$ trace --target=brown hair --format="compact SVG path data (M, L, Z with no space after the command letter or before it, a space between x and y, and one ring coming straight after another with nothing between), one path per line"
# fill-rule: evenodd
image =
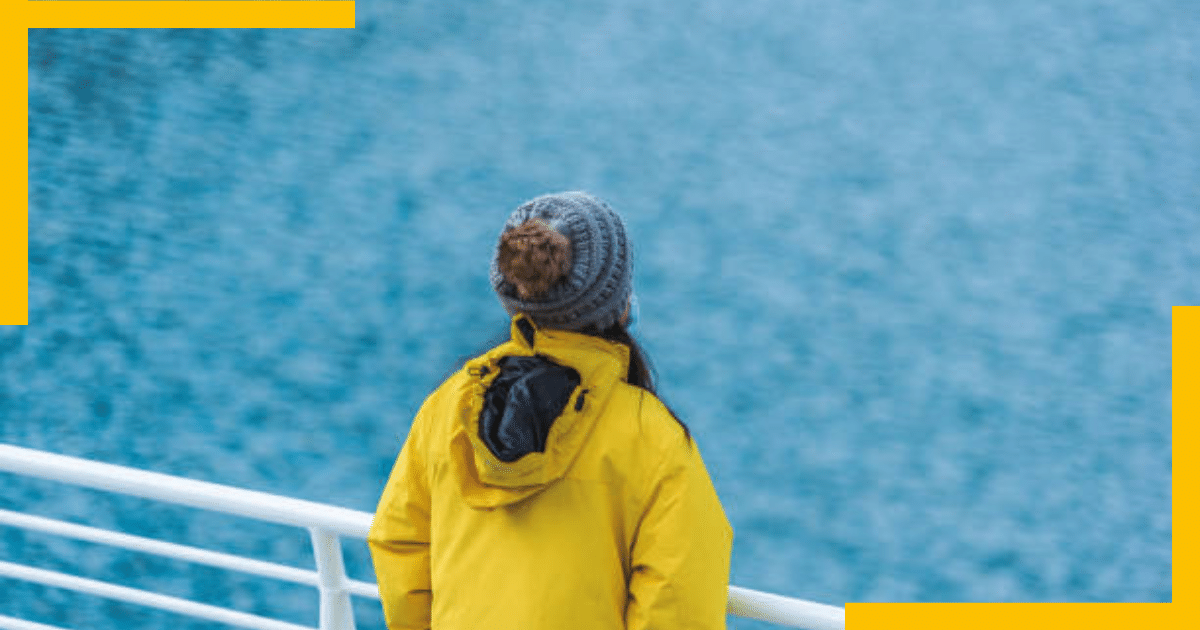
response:
M626 380L630 384L640 388L657 397L684 432L687 442L691 445L692 439L689 428L670 406L658 395L656 383L657 377L651 361L640 344L629 332L623 323L618 323L602 331L591 325L580 332L627 345L630 350L630 362Z
M567 238L543 220L535 218L527 221L518 227L507 230L501 235L497 262L499 269L507 281L515 286L520 300L536 299L545 295L553 285L562 280L569 272L572 259L571 243Z

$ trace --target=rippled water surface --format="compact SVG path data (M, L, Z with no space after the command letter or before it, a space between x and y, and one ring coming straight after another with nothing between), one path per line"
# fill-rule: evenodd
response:
M659 371L662 393L695 433L736 533L731 579L738 585L821 601L1163 601L1171 600L1170 305L1197 302L1200 244L1200 12L1184 1L823 2L621 1L588 8L527 1L360 3L354 30L30 30L29 37L30 326L0 328L0 441L371 511L418 404L461 357L481 349L507 322L486 281L490 249L507 213L523 200L551 190L589 189L625 214L636 249L642 338ZM311 563L307 533L0 475L0 506L299 565ZM0 527L0 557L316 624L315 592ZM170 615L0 579L0 612L76 629L192 628ZM360 545L346 544L352 574L371 580L369 562ZM359 604L359 628L382 628L379 610ZM767 625L733 619L730 627L756 630Z

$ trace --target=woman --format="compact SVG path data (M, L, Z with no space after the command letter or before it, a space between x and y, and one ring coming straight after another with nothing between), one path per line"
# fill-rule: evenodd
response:
M599 629L724 629L732 532L688 428L655 396L647 361L627 330L633 297L631 255L622 220L606 203L577 191L539 197L522 205L510 216L495 251L491 271L493 287L512 318L511 339L467 363L427 398L417 415L380 500L369 538L388 629L480 630Z

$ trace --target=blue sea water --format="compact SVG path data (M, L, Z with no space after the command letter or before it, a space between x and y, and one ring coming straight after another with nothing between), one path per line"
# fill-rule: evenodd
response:
M480 350L507 322L486 280L490 249L510 209L549 190L588 189L625 215L635 247L642 339L658 369L663 396L692 427L734 529L733 584L821 601L1171 601L1170 307L1200 296L1200 11L1184 0L979 1L620 1L572 7L545 0L359 2L355 30L29 30L30 325L0 328L0 441L371 511L417 406L462 357ZM306 532L0 475L0 506L299 565L312 563ZM315 592L6 528L0 530L0 557L316 624ZM0 612L79 629L208 628L166 614L0 579ZM366 552L347 543L351 573L372 580ZM383 627L376 605L359 602L359 628ZM734 619L731 628L758 630L769 625Z

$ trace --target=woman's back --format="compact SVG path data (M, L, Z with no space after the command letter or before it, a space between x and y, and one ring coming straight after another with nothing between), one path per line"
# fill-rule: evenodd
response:
M428 496L430 554L431 622L433 628L613 628L632 627L723 627L731 532L696 450L656 397L623 381L629 355L623 346L577 333L538 331L531 348L513 326L515 339L472 361L431 395L419 414L380 507L392 512L421 511L422 500ZM484 443L479 429L487 390L501 374L502 357L537 355L579 371L580 382L551 426L544 452L531 452L513 462L504 462ZM387 519L377 519L372 542L397 539ZM646 623L655 615L667 615L663 625Z

